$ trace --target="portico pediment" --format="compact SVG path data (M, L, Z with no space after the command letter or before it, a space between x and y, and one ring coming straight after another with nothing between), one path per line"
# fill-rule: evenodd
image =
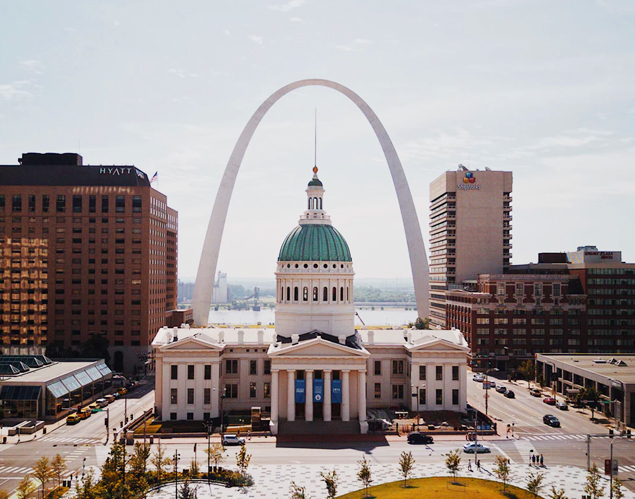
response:
M417 352L431 351L440 352L446 351L449 352L469 352L469 347L451 342L447 340L435 338L427 338L422 341L407 345L407 347L412 353Z
M216 344L195 336L191 336L178 341L169 343L158 348L161 351L190 351L194 350L220 352L224 349L225 345L223 344Z
M348 357L365 358L371 355L366 349L358 349L319 338L303 341L293 345L283 347L279 346L271 345L268 353L270 357L284 358L291 357L317 357L339 357L343 358Z

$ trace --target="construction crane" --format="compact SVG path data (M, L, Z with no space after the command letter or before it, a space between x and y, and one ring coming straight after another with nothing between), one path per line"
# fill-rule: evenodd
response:
M242 298L238 300L235 301L238 303L244 303L248 304L249 300L253 299L253 303L252 310L255 311L260 311L259 296L260 291L260 287L254 287L254 291L252 295L246 298Z

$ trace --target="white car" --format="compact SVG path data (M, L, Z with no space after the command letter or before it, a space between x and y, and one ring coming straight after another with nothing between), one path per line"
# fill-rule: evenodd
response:
M478 373L473 376L473 381L479 382L483 382L485 381L485 377L482 374Z
M245 445L245 439L237 436L233 434L224 434L222 438L222 442L223 446L234 445Z
M466 453L490 453L491 451L489 447L481 444L477 444L473 442L472 442L465 444L463 447L463 451Z

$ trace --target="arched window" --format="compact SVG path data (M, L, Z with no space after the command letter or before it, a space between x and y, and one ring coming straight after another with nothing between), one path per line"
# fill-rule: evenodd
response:
M312 198L309 198L308 201L308 209L311 209L312 207Z
M340 301L343 302L344 300L344 289L342 286L340 289Z
M303 289L303 301L308 301L308 289L309 288L305 287Z
M323 302L328 302L328 291L327 287L324 287L323 290Z
M319 198L319 208L321 211L322 207L322 198Z
M347 302L351 301L350 300L349 295L349 288L347 285L346 292Z
M313 289L313 302L318 302L319 295L318 293L318 289L319 288L315 287Z
M332 301L335 302L337 301L337 291L336 287L333 287L332 290Z
M317 209L318 209L318 198L317 197L313 198L314 200L314 208Z
M296 287L294 287L294 301L296 301L297 302L299 298L299 289L296 285Z
M286 301L290 301L290 287L287 287L286 290Z

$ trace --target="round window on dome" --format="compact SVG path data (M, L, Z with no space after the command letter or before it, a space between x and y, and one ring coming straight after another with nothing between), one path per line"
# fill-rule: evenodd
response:
M308 264L305 263L304 266L304 268L308 268Z
M287 264L287 268L290 268L290 264Z
M314 268L318 268L318 264L314 264L313 266Z
M344 267L344 266L342 263L341 266L342 270Z
M336 264L333 264L333 268L336 268Z
M325 269L329 267L328 266L327 264L324 264L324 267Z
M300 266L297 264L295 264L295 268L298 268Z

